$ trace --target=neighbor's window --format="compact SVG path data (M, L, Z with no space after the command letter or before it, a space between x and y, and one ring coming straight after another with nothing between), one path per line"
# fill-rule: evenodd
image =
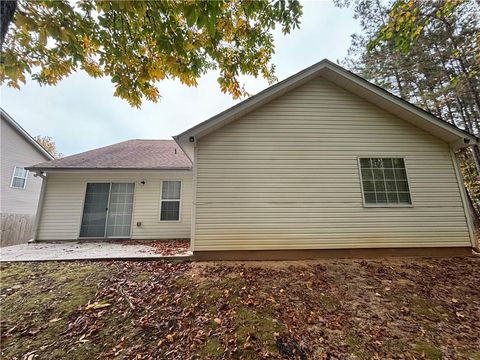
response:
M19 167L15 166L14 169L12 178L11 183L11 187L16 188L24 189L26 187L26 183L28 174L28 170L24 169L23 167Z
M360 162L363 193L365 204L377 204L408 205L412 204L404 159L400 158L360 158Z
M161 209L160 220L164 221L173 220L179 220L180 211L181 193L181 181L162 181L161 198Z

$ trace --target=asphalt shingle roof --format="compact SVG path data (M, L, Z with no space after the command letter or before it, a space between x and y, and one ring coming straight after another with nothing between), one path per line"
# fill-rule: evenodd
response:
M64 169L156 169L160 170L165 169L191 169L192 163L175 141L171 140L136 140L126 141L54 160L40 163L28 168L33 170Z

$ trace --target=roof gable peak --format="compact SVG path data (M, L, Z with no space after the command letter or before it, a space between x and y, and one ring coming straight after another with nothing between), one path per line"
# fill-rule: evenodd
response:
M335 84L375 105L445 141L455 148L463 147L478 142L478 138L461 129L438 118L432 114L402 99L380 87L349 71L327 59L323 60L269 87L255 95L243 101L174 137L181 147L192 141L192 136L195 141L260 107L265 104L295 89L317 77L321 76Z

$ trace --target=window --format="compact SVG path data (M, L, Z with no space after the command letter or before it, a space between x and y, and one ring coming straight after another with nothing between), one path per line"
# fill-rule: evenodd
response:
M178 221L180 216L181 188L181 181L162 181L161 198L161 208L160 221Z
M359 158L360 163L364 201L366 205L409 205L412 203L410 193L405 164L403 158Z
M23 167L19 167L15 166L11 182L11 187L16 188L24 189L26 187L26 183L28 174L28 170L24 169Z

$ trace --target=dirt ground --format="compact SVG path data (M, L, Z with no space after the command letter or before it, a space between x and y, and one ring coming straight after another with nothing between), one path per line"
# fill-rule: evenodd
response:
M480 258L471 258L429 259L329 260L299 262L205 263L138 262L63 262L2 264L0 292L1 328L1 359L242 359L480 359Z

